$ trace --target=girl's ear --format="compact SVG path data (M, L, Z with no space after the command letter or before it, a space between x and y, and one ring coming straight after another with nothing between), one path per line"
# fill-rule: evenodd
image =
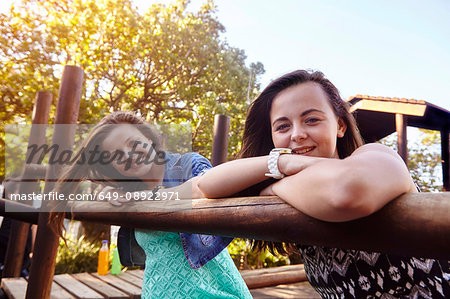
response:
M343 119L339 117L338 119L337 126L338 124L337 132L337 136L338 138L342 138L345 134L347 127L347 126Z

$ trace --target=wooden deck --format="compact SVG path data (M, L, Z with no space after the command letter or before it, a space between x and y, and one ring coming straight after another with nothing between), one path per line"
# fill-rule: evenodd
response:
M84 298L94 299L107 298L140 298L144 270L132 270L123 272L119 275L110 275L100 276L96 274L83 273L75 274L65 274L55 275L52 286L51 299L61 299ZM298 282L303 279L301 265L287 266L269 269L251 270L243 271L242 275L251 289L251 292L254 298L321 298L306 281ZM27 282L24 278L2 278L2 289L9 298L25 298ZM278 286L253 289L252 285L257 286L254 281L255 276L264 277L284 277L289 276L291 282L297 281L297 283L278 285ZM293 272L299 272L300 275L293 276Z
M305 282L299 282L301 283L279 285L274 287L270 287L255 289L250 291L252 295L255 299L282 298L311 299L322 298L312 287L306 280Z

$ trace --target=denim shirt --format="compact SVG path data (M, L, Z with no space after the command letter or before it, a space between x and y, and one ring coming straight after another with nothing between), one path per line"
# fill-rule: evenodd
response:
M218 236L180 233L183 251L188 262L192 269L196 269L200 268L227 247L233 238L222 237ZM166 187L173 187L181 184L187 181L191 178L202 174L212 167L209 161L202 156L196 153L188 153L183 155L166 153L165 159L167 160L165 167L165 172L162 185ZM138 244L135 238L133 229L121 227L118 237L118 246L120 259L123 265L128 266L143 266L145 263L145 253Z
M218 254L229 245L233 238L209 235L205 235L180 233L181 241L185 256L191 268L195 269L199 268L215 257ZM167 154L166 155L167 162L163 182L164 187L173 187L181 184L189 180L190 178L201 175L212 167L209 161L204 157L196 153L178 154Z

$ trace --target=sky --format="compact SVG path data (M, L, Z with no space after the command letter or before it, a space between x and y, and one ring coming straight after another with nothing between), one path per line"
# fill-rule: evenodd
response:
M360 94L373 96L394 97L424 100L450 110L450 21L450 1L444 0L388 0L369 1L347 0L338 1L328 0L313 1L307 0L216 0L218 19L227 28L223 36L230 45L244 50L247 56L247 64L258 61L263 63L266 71L260 80L263 88L272 80L283 74L296 69L310 69L322 71L338 88L344 98ZM144 11L150 5L158 0L133 0L135 4ZM190 9L195 10L205 0L191 0ZM0 10L5 11L12 0L1 0Z
M421 99L450 110L450 1L439 0L421 1L410 0L380 1L339 1L325 0L317 1L257 0L253 1L237 0L220 0L217 2L219 19L227 30L225 36L231 45L244 49L250 62L259 61L265 65L266 73L262 79L262 85L266 86L270 81L287 72L297 69L312 69L322 71L338 88L345 98L358 94L377 96Z

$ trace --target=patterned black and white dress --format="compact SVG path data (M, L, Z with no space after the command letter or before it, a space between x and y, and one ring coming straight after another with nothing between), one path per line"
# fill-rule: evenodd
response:
M434 298L450 298L450 276L449 261L397 256L380 253L315 246L298 246L304 261L305 269L309 282L318 293L324 298Z

